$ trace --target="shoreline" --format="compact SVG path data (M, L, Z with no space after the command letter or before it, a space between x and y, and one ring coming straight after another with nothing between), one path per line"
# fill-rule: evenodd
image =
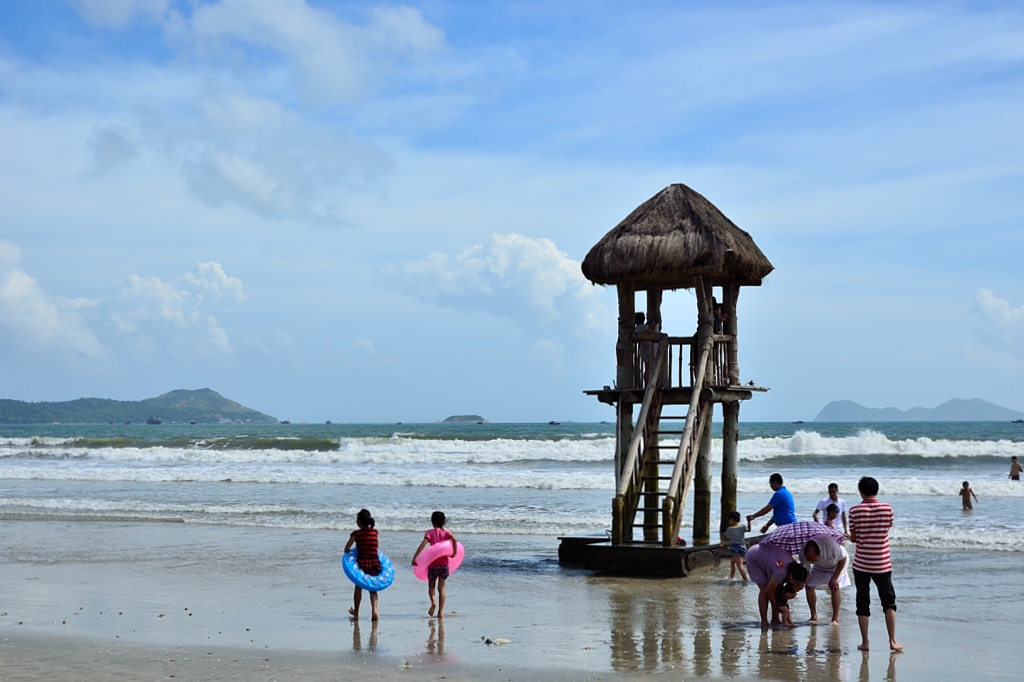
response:
M406 568L421 535L395 532L382 534L382 546L399 568L395 584L381 594L381 620L375 628L366 614L356 623L347 618L352 593L338 562L346 534L329 531L298 531L173 524L20 521L0 525L4 580L0 587L0 679L165 679L172 674L185 679L367 679L369 670L380 679L435 680L621 679L699 677L711 679L891 679L896 671L912 680L964 674L1015 675L1024 665L1017 641L1024 626L1024 598L1011 587L1019 574L1019 554L901 550L894 555L900 638L908 650L891 658L887 649L860 654L852 588L844 591L840 627L806 625L806 601L798 596L793 609L798 628L761 631L756 620L756 586L727 581L728 566L691 578L661 579L606 576L557 566L555 538L466 535L467 560L448 582L448 618L427 618L426 588ZM872 614L872 642L884 643L882 614ZM970 604L964 604L964 585L971 587ZM819 608L827 608L828 596L819 594ZM509 643L487 646L484 639Z

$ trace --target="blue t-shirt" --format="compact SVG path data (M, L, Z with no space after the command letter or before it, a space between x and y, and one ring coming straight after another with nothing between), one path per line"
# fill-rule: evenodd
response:
M787 525L797 521L794 501L792 496L785 486L781 486L774 494L768 503L772 508L774 521L777 526Z

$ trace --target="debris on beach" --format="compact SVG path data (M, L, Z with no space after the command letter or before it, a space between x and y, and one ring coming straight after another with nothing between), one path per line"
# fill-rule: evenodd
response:
M409 662L408 660L404 660L397 666L399 670L400 669L404 669L409 670L413 669L413 667Z
M511 640L503 638L496 638L493 640L484 636L481 636L481 641L486 645L496 645L498 646L506 644L511 643Z

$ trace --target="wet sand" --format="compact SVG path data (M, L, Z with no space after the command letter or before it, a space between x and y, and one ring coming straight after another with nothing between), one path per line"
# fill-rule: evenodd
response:
M755 585L728 582L728 567L691 579L627 579L558 568L555 538L466 536L467 561L449 582L447 618L427 618L426 586L404 569L380 598L381 621L374 626L366 613L355 623L347 615L352 593L338 562L346 535L338 532L144 523L5 521L0 528L0 680L296 679L511 680L637 679L646 678L905 680L950 678L963 675L1016 678L1024 663L1019 643L1024 624L1019 554L896 551L894 580L899 600L899 638L907 652L889 655L881 612L872 614L873 652L860 653L852 589L845 590L840 627L800 624L796 629L763 631L758 627ZM400 567L407 564L420 535L383 532L382 547ZM794 600L794 620L807 619L803 595ZM828 595L819 593L819 612L828 610Z

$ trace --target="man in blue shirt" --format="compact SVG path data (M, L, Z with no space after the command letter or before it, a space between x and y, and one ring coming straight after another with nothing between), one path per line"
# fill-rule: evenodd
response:
M769 479L769 484L774 494L766 506L754 514L747 516L748 528L751 521L772 511L772 518L760 529L760 533L766 533L773 523L777 526L781 526L796 522L795 507L793 497L783 484L783 477L777 473L773 473Z

